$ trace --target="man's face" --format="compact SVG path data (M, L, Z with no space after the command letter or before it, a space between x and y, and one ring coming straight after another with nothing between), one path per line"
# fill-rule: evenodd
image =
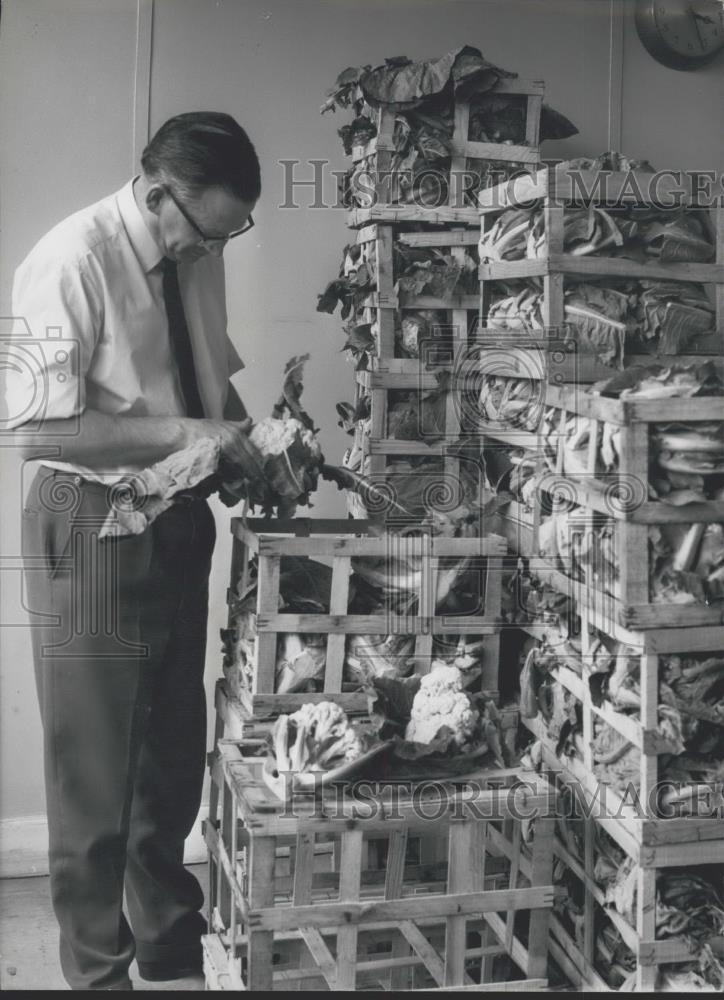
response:
M164 255L177 262L193 262L207 255L221 256L229 235L243 229L255 204L246 202L235 197L220 187L207 188L193 198L184 197L169 185L158 205L158 235Z

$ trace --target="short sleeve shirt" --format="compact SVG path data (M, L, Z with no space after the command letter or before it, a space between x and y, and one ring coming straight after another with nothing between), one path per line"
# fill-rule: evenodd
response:
M129 181L121 190L59 223L38 242L16 271L13 289L13 328L4 371L6 412L0 415L6 430L20 427L29 420L76 418L88 407L114 416L182 416L185 412L177 369L171 350L162 286L161 251L144 221L133 194L133 181ZM200 393L207 418L222 419L230 376L244 367L227 333L224 259L208 255L193 263L178 263L179 282ZM140 470L125 463L121 468L110 453L102 470L49 461L45 464L86 475L112 477Z

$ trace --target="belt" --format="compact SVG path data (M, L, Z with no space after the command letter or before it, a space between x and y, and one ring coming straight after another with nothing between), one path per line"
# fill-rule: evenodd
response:
M43 470L53 477L53 478L69 482L76 486L99 494L108 495L114 484L107 484L85 478L78 474L72 473L46 466L42 466Z

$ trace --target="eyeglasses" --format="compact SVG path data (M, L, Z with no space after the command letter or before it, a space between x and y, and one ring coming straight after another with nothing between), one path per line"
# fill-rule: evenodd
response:
M174 195L170 187L165 184L164 189L190 226L196 231L201 238L201 245L207 248L209 244L214 245L225 244L230 240L242 234L247 232L254 227L254 221L250 213L248 217L247 221L243 227L224 236L215 236L206 234L190 215Z

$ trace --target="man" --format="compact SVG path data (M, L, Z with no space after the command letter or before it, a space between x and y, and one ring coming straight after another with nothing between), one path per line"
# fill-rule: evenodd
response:
M47 456L30 488L23 516L23 549L30 611L33 615L34 661L43 726L52 900L59 924L61 965L73 989L127 989L134 953L142 979L169 980L201 971L202 895L197 880L183 868L183 847L200 807L206 745L203 677L210 564L215 524L205 499L186 492L141 535L99 540L98 529L108 513L116 481L206 437L220 438L223 459L245 476L259 474L258 456L245 435L251 423L228 378L243 366L227 335L222 254L227 241L253 227L252 212L260 193L260 170L255 150L243 129L229 115L199 111L166 121L142 153L142 173L118 192L64 220L40 240L16 272L12 312L41 340L60 330L59 350L49 338L43 346L43 419L28 420L37 384L19 374L7 380L7 407L28 457ZM122 909L125 888L128 922Z

